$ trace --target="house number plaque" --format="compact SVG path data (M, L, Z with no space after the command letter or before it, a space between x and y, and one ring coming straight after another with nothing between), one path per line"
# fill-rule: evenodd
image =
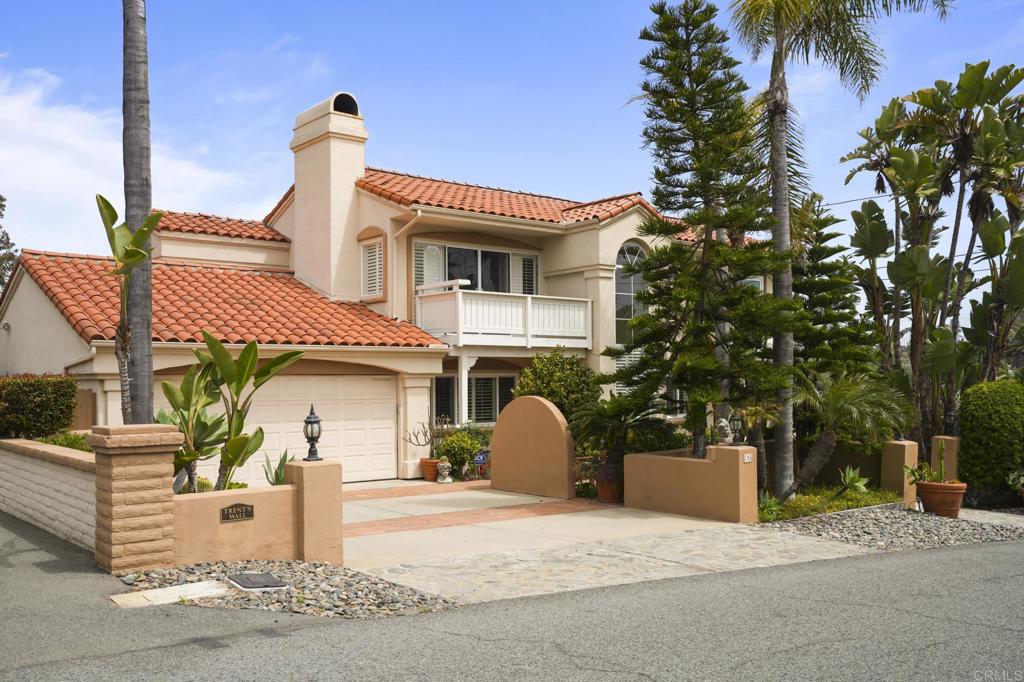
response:
M239 503L225 507L220 510L220 519L221 523L249 520L254 519L254 509L252 505Z

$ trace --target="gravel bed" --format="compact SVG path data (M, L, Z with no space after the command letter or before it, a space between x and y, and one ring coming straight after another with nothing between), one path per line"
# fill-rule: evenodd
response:
M887 551L929 548L985 542L1024 540L1024 527L981 523L960 519L951 519L908 510L876 507L845 511L764 524L768 527Z
M1013 507L1007 508L992 509L992 511L1009 514L1020 515L1024 515L1024 507Z
M226 581L228 575L248 572L271 573L288 586L274 591L252 592L234 589L224 596L191 600L186 603L209 607L254 609L337 618L360 619L441 611L458 606L457 602L440 596L426 593L366 574L330 564L294 561L243 561L209 563L158 570L126 576L121 581L137 590L165 587L208 580Z

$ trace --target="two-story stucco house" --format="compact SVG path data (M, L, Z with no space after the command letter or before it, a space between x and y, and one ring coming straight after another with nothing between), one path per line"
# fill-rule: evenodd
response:
M341 92L298 115L291 144L295 165L294 184L264 220L242 220L168 211L154 236L153 302L154 365L158 381L180 378L205 328L236 349L255 338L264 357L300 347L305 359L261 389L247 421L266 429L266 451L274 460L281 451L304 452L301 424L312 402L324 422L320 454L343 459L345 481L418 477L423 450L402 438L419 423L443 415L459 422L493 422L510 397L519 372L533 354L560 344L599 370L612 369L601 350L624 340L638 282L623 273L623 265L642 256L650 245L637 235L637 225L655 210L637 193L583 202L424 177L366 167L364 151L367 135L355 98ZM0 304L0 372L69 372L92 392L97 423L120 423L119 390L112 340L118 311L116 287L107 257L24 251ZM261 484L259 453L237 478Z

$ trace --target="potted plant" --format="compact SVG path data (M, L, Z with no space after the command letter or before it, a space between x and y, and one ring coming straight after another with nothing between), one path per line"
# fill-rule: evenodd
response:
M612 394L610 398L583 406L573 416L572 432L578 443L591 443L604 452L603 461L598 465L596 473L598 500L604 502L622 502L624 494L624 457L629 433L635 429L651 425L659 421L657 413L641 401L631 396L623 396Z
M433 456L435 450L437 427L422 421L416 428L408 432L403 440L416 447L429 447ZM438 473L437 467L439 460L432 456L419 459L424 480L432 482L437 480Z
M967 485L957 480L945 480L943 444L939 443L939 447L937 467L933 470L929 464L925 462L919 463L917 467L904 467L905 472L911 483L915 485L925 512L931 513L950 518L958 518Z

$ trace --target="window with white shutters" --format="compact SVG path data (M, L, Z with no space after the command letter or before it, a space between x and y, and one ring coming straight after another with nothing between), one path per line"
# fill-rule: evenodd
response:
M416 242L414 248L414 286L444 281L445 277L445 258L444 247L440 245L421 242Z
M378 239L361 244L362 256L362 297L369 298L382 297L384 293L384 247L383 240Z
M536 279L537 263L537 257L532 255L512 254L510 265L511 274L510 279L511 293L533 295L537 293Z

